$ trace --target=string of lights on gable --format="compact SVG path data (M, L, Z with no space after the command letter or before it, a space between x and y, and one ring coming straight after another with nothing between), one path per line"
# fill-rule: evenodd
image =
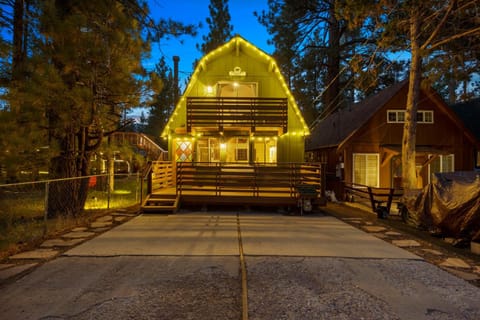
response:
M168 122L161 135L164 138L169 137L170 128L178 115L182 107L186 106L185 98L191 91L201 72L207 69L208 62L214 59L225 51L231 50L234 46L238 52L242 46L250 50L256 55L267 61L269 71L274 73L279 81L282 88L286 94L290 104L293 108L294 113L300 121L304 130L301 132L287 132L283 135L304 136L310 135L310 131L293 96L290 91L284 78L276 62L272 57L239 36L236 36L227 43L217 48L204 56L197 65L184 93L178 102ZM241 74L245 75L245 72L238 67L230 72L238 72Z

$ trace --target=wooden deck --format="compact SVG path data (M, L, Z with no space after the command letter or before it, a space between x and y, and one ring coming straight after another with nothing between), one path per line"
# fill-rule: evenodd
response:
M248 205L271 206L288 206L297 205L302 195L306 185L315 195L308 198L314 202L321 198L324 193L322 186L322 168L320 164L312 163L291 163L270 165L258 164L247 165L243 164L219 163L200 163L180 162L172 167L172 163L160 162L153 165L158 170L153 174L151 196L161 200L162 196L168 198L176 198L179 204L220 205Z

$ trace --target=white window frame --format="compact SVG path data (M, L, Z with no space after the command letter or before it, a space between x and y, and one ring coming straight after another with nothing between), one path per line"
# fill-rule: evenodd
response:
M352 156L352 181L355 185L355 183L360 184L364 184L357 181L355 181L355 174L356 166L355 157L358 156L366 156L364 157L371 156L375 156L376 158L376 164L375 168L376 172L376 181L375 185L370 185L368 186L375 187L379 187L380 177L380 165L379 160L380 158L378 153L353 153Z
M450 154L446 155L439 155L438 157L440 161L440 173L443 172L451 172L455 171L455 155L453 154ZM452 157L452 170L447 171L443 171L443 162L445 157ZM431 168L431 164L429 164L428 167L428 177L430 183L431 181L432 173ZM432 157L434 155L429 155L429 157Z
M235 161L238 162L248 162L249 160L249 155L250 151L249 144L249 138L247 137L236 137L235 140ZM240 160L239 159L239 150L246 150L246 159ZM241 143L239 141L240 139L244 139L247 141L243 143Z
M397 109L393 109L391 110L387 110L387 123L404 123L405 121L405 110ZM433 110L418 110L417 113L417 118L419 114L422 114L422 121L417 121L417 123L429 124L433 124L434 122L434 114ZM395 114L395 120L390 120L390 114ZM425 120L428 114L429 118L429 121L425 121ZM404 120L399 120L402 116Z

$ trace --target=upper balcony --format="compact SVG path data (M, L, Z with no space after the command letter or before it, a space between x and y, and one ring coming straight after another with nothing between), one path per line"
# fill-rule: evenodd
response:
M216 129L221 132L226 128L249 128L253 132L260 128L265 129L277 129L280 135L287 132L288 110L288 105L287 98L227 97L187 97L187 132L191 132L193 127L196 131L201 128Z

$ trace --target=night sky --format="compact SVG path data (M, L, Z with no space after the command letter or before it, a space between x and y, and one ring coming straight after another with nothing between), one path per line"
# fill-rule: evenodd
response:
M202 44L202 35L208 33L208 27L205 20L209 15L209 0L149 0L149 4L151 13L155 20L162 18L168 19L168 18L189 24L197 24L201 21L203 28L198 30L198 34L195 38L190 36L185 36L178 39L165 40L158 44L152 45L152 57L144 63L145 67L150 70L158 60L160 55L164 55L168 63L173 67L173 62L172 57L176 55L180 56L180 60L179 67L181 82L193 72L193 61L202 57L201 52L196 49L196 44ZM229 0L229 10L231 17L231 25L233 25L233 35L238 34L270 55L273 51L273 46L267 45L267 40L270 38L264 26L261 25L253 14L254 11L260 12L267 9L267 0Z

